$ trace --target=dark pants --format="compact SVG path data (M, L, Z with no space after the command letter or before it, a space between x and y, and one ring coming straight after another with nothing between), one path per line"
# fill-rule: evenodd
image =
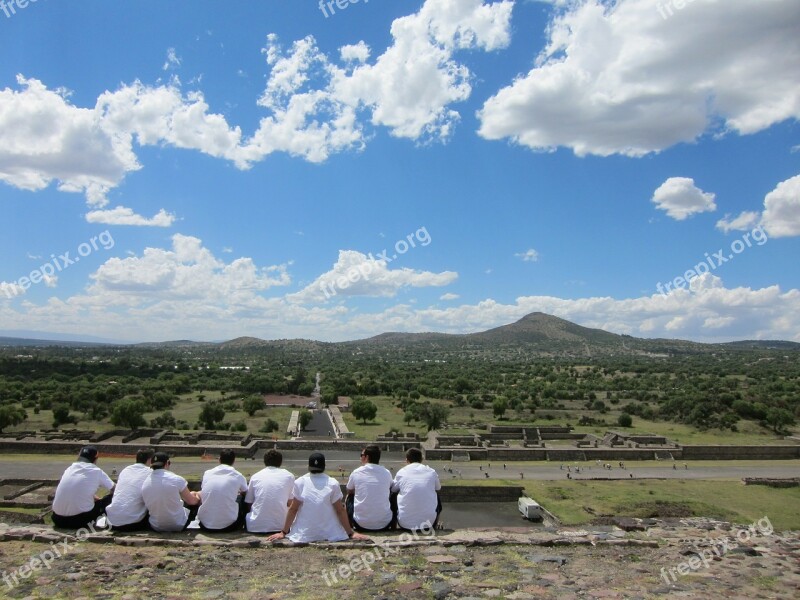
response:
M345 500L345 506L351 527L360 532L377 532L390 530L395 528L396 518L396 503L392 510L392 517L388 524L383 529L368 529L363 527L358 524L354 517L354 495L348 495Z
M141 521L134 523L118 526L109 524L113 532L127 532L142 531L153 530L149 523L149 513L146 512L144 517Z
M68 516L64 516L53 513L52 518L55 527L67 529L77 529L87 528L89 524L95 521L100 515L104 513L106 508L111 502L112 498L111 493L98 500L95 500L94 507L89 511L76 515Z

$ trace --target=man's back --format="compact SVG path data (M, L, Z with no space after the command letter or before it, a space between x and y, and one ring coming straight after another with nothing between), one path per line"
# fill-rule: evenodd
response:
M435 522L437 514L436 510L438 502L437 492L441 487L436 470L415 461L398 470L391 489L398 492L397 504L398 508L398 524L405 529L427 529Z
M151 472L144 482L142 488L142 496L149 513L149 522L152 528L157 531L182 531L190 512L184 506L180 494L187 486L187 481L182 477L170 471L163 469L156 469Z
M94 507L94 496L99 487L110 489L114 486L113 482L103 470L91 463L83 462L75 462L68 467L63 474L56 489L52 507L54 513L66 516L75 515L89 511Z
M110 526L122 526L140 522L144 517L147 510L142 495L143 483L151 473L151 469L146 464L136 463L123 469L119 476L111 504L105 509Z
M201 489L202 503L198 511L198 517L203 526L209 529L223 529L229 526L237 520L239 512L239 506L237 500L239 493L247 492L247 482L244 476L230 465L222 464L205 472L202 480Z
M333 506L333 502L340 502L342 498L340 486L336 480L323 473L307 473L295 481L292 497L302 502L292 527L289 539L294 542L331 541L340 541L348 539L347 534L339 521Z
M291 499L295 481L293 474L287 470L281 468L269 466L252 475L250 481L245 499L246 503L252 504L251 510L246 517L246 526L248 531L261 533L282 531L288 509L288 503Z
M367 463L353 471L347 483L347 489L355 491L353 516L358 525L363 528L373 530L379 530L385 528L392 521L392 515L389 498L392 481L391 473L384 467L378 464Z

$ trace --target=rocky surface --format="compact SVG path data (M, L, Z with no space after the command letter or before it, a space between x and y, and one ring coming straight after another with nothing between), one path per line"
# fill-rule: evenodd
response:
M60 599L187 599L350 598L516 599L539 598L800 598L800 532L772 532L757 524L748 529L702 518L628 522L603 527L530 529L438 531L428 536L390 535L372 537L373 542L304 545L270 544L264 538L241 534L205 535L199 533L114 535L107 532L81 532L76 537L44 527L0 525L0 597Z

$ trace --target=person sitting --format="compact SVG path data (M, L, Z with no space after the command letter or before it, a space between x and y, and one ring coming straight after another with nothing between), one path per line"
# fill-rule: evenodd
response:
M124 468L119 475L111 504L106 509L107 522L114 531L136 531L149 529L148 514L142 495L142 485L151 472L150 464L155 452L151 449L141 449L137 451L135 463Z
M442 508L439 493L441 486L437 472L428 466L422 464L422 451L417 448L410 448L406 453L406 459L407 465L398 470L391 487L392 492L397 492L397 522L401 528L412 531L424 529L435 528Z
M292 495L295 479L294 475L288 470L281 468L283 456L278 450L270 449L264 456L265 468L252 475L248 487L244 502L250 509L245 518L246 531L253 533L275 533L283 529Z
M361 452L361 465L351 473L346 486L347 496L345 504L350 523L356 530L381 531L390 528L393 522L393 514L390 504L390 491L392 483L392 475L387 469L379 464L381 453L379 446L375 445L367 445Z
M223 449L220 453L218 466L205 472L202 481L200 495L202 502L197 514L200 523L201 529L219 532L228 532L238 530L243 527L245 519L245 513L243 501L248 488L246 478L237 470L233 466L235 459L235 452L231 449Z
M151 472L143 482L142 495L146 507L149 513L148 521L151 528L156 531L163 532L181 531L186 529L195 516L200 500L200 493L189 491L186 479L168 470L171 464L169 455L164 452L155 452L150 465ZM190 510L184 507L184 503L194 508Z
M323 454L316 452L309 456L309 472L295 480L293 495L282 530L268 538L269 542L287 538L293 542L300 543L319 541L340 541L348 539L369 539L368 537L354 531L350 525L342 501L343 495L338 481L324 473L325 467L325 458Z
M114 487L114 483L106 473L96 465L98 452L95 446L84 446L80 451L76 462L72 463L64 472L57 486L52 506L52 519L55 527L70 529L78 529L85 528L102 514L111 501ZM109 494L102 498L94 496L100 487L109 490Z

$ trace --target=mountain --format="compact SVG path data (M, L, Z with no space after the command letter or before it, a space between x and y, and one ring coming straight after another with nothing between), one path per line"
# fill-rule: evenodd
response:
M766 350L800 351L800 343L785 341L746 340L720 344L709 344L673 339L647 339L615 334L599 329L585 327L545 313L533 312L513 323L471 334L449 334L432 332L416 333L389 332L361 340L333 343L301 339L285 340L266 340L254 337L241 337L223 342L197 342L186 340L156 343L136 344L136 347L155 349L175 349L189 351L258 354L263 353L286 352L303 354L336 351L351 353L384 353L398 357L411 348L445 356L449 354L474 355L499 357L526 354L550 356L636 355L660 357L669 355ZM87 346L113 342L90 341L87 336L58 336L51 334L52 339L25 339L21 336L0 338L0 346Z

